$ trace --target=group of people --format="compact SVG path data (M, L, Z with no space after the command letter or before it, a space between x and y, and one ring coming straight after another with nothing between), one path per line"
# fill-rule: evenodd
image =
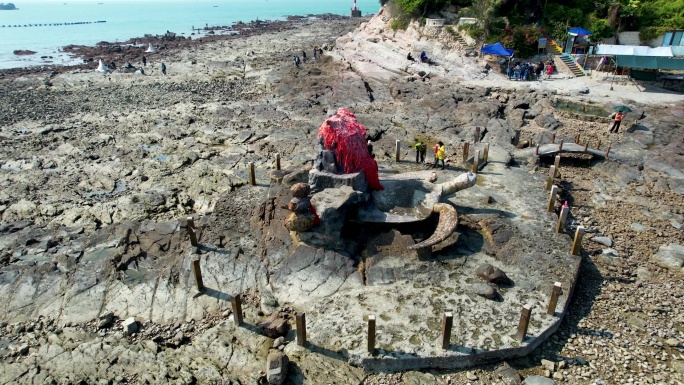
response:
M138 68L132 65L130 61L127 61L122 68L132 72L139 70L142 76L146 74L144 68L147 64L147 60L146 56L142 56L142 67ZM107 67L111 72L117 69L116 63L112 60L108 65L107 63ZM166 71L167 69L165 63L161 62L161 71L163 75L166 75Z
M439 163L441 160L441 169L444 170L445 168L445 157L446 149L444 144L442 141L438 141L434 148L435 160L432 168L437 168ZM414 146L416 150L416 163L420 163L425 164L425 161L427 149L427 145L421 141L419 139Z
M299 55L294 55L294 63L297 68L302 64L300 63L306 62L307 58L306 50L302 50L301 56L301 60ZM313 59L316 60L323 55L323 49L314 47L313 50Z
M422 51L419 57L419 58L422 63L426 63L429 62L428 56L427 56L426 52ZM415 58L411 55L410 51L407 55L407 60L411 61L415 61Z
M532 63L524 63L517 61L513 67L507 68L507 73L510 80L528 81L537 80L541 81L544 74L548 80L553 73L554 69L553 63L549 61L550 62L545 63L541 61L535 65Z

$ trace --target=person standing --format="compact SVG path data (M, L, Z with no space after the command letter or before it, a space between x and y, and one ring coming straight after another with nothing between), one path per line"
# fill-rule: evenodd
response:
M145 56L142 56L142 60L143 66L147 66L146 65L147 60Z
M305 62L306 62L306 53L303 49L302 54L302 61Z
M442 166L442 170L446 169L445 168L445 146L443 142L439 141L436 147L437 149L435 156L435 161L433 167L434 168L438 167L438 163L441 159Z
M548 80L551 76L553 72L554 68L553 69L553 64L550 62L549 62L546 69L547 74L547 78Z
M621 122L623 119L625 115L625 113L618 111L615 115L613 124L609 132L613 132L618 133L620 126Z
M425 163L426 147L427 149L426 145L421 141L419 139L415 145L416 153L416 163Z
M162 61L161 66L161 70L164 75L166 75L166 66Z

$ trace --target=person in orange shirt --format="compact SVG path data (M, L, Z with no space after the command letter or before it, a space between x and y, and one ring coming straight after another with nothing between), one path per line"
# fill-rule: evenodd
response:
M624 119L625 113L619 111L615 114L614 121L614 122L609 132L613 132L618 133L619 128L622 120Z

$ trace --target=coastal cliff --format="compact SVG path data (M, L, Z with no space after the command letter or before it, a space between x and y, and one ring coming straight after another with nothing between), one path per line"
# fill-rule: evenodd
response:
M6 3L0 3L0 10L15 10L17 9L15 5L13 3L9 3L5 4Z

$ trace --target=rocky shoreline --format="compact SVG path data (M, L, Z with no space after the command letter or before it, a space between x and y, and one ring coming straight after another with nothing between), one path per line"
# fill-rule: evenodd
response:
M684 150L679 131L684 112L681 95L648 95L641 100L606 99L607 85L593 79L559 79L539 84L509 84L496 74L482 72L483 63L458 51L446 37L418 27L393 34L382 14L372 19L295 20L249 36L224 36L171 42L164 59L169 71L164 77L155 62L145 76L120 73L101 75L86 67L6 74L0 81L0 213L0 308L0 383L266 383L268 352L281 351L290 356L288 383L387 384L507 384L548 380L560 384L683 383L684 375L683 285L677 245L683 245L684 201ZM340 106L350 108L369 131L382 173L424 170L412 161L414 138L447 143L447 170L437 172L441 182L463 172L462 142L471 142L477 129L490 145L490 162L481 172L477 186L447 198L459 213L458 234L426 261L404 254L413 239L399 232L371 229L373 248L351 242L326 249L304 246L305 234L296 239L284 229L280 200L289 198L273 172L276 152L291 181L303 178L316 154L317 125ZM521 304L534 303L537 317L555 279L570 286L567 252L573 230L580 225L587 228L574 295L558 331L527 357L463 370L436 370L372 374L350 363L363 355L365 315L378 311L380 356L434 354L442 310L458 308L453 346L486 351L510 345ZM544 181L553 158L517 155L532 143L548 143L553 133L560 139L612 143L608 161L584 155L563 156L558 183L561 199L573 207L566 234L550 234L557 214L545 212ZM636 115L620 134L610 135L597 118L557 113L555 107L561 99L610 110L615 102L630 104ZM474 271L483 262L502 267L515 282L514 287L495 287L502 300L494 302L471 292L477 281ZM297 347L293 330L272 334L275 324L292 326L295 311L306 311L311 343L305 348ZM428 50L438 66L406 64L406 50ZM197 293L189 264L200 257L208 291ZM245 327L236 327L229 300L242 293ZM295 68L292 55L324 46L324 54ZM192 248L187 237L187 216L196 219L201 249ZM255 163L258 186L249 186L247 163ZM624 86L614 85L622 97L640 96ZM533 322L529 333L538 333L549 318ZM401 162L394 162L395 141L401 142ZM131 48L126 57L136 61L141 48ZM590 86L589 96L575 91Z

